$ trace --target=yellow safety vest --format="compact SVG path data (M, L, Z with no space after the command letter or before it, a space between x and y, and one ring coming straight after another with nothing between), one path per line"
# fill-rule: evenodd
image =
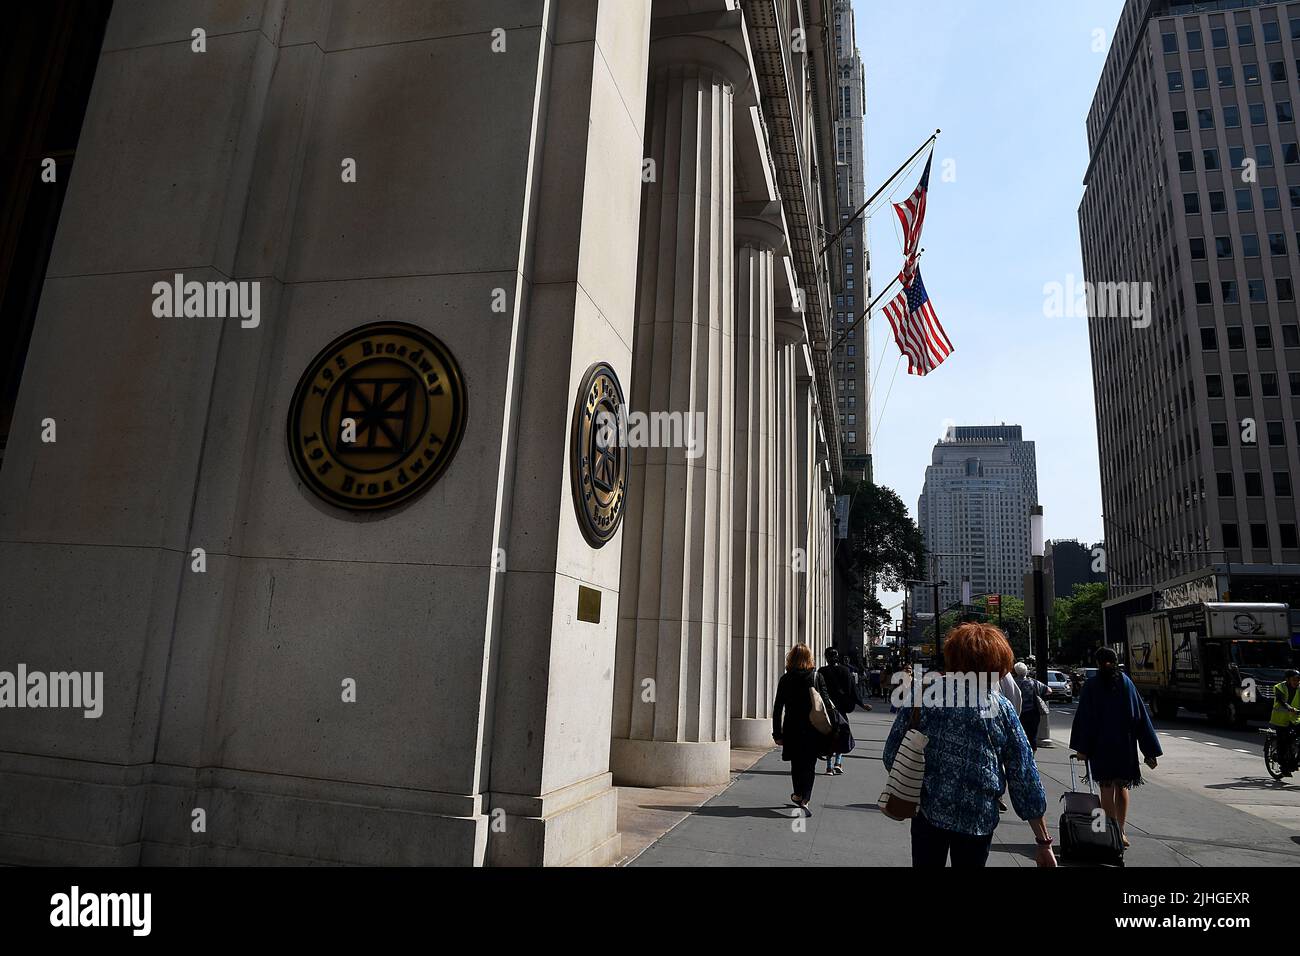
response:
M1289 701L1292 707L1300 708L1300 685L1292 693L1285 680L1273 687L1274 701L1270 722L1273 726L1287 727L1300 721L1295 714L1291 713L1284 708L1284 704Z

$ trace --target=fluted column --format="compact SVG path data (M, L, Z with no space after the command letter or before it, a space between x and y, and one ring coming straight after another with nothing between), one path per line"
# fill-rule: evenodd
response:
M771 708L778 673L775 662L776 615L775 516L776 499L775 412L774 274L775 252L784 246L784 231L774 222L759 218L736 219L735 447L734 451L731 650L731 742L736 747L767 747L771 741Z
M798 640L798 595L794 552L799 524L798 485L798 424L796 418L796 368L802 360L802 346L806 339L800 314L787 308L777 310L774 327L777 359L776 365L777 423L775 450L778 464L778 484L774 502L776 506L777 608L778 620L775 653L778 671L783 668L786 654Z
M731 588L734 315L732 122L734 89L749 83L745 59L722 43L698 37L672 37L653 41L645 154L655 162L657 178L645 189L631 392L632 410L677 413L687 422L702 421L701 456L688 458L681 448L634 449L625 515L610 766L617 783L646 786L715 784L729 779L729 684Z
M795 485L794 506L796 517L794 549L795 553L796 625L795 643L811 644L810 609L813 603L811 587L814 556L811 546L810 522L816 485L815 462L813 455L814 436L812 417L811 381L805 368L799 367L796 374L795 405Z

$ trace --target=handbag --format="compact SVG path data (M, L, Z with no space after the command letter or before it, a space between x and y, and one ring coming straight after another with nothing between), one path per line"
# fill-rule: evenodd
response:
M878 806L889 819L900 822L913 818L918 810L925 770L925 749L929 739L919 730L920 708L913 705L908 730L900 743L884 789L878 800Z
M834 729L832 721L829 715L827 705L814 680L813 684L809 687L810 701L809 723L819 733L823 735L830 735Z

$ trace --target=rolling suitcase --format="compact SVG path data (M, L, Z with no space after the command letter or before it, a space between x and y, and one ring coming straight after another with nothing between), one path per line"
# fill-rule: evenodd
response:
M1085 766L1088 783L1088 792L1078 792L1073 754L1070 761L1072 783L1070 792L1063 794L1064 810L1059 821L1059 843L1061 860L1065 863L1124 866L1124 850L1117 822L1102 814L1099 795L1093 792L1091 774ZM1104 821L1104 828L1097 828Z

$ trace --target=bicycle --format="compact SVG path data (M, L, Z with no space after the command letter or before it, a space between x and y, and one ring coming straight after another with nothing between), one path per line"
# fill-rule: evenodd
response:
M1279 740L1277 728L1271 726L1260 729L1260 733L1265 736L1263 754L1267 771L1274 780L1282 781L1285 772L1293 772L1297 769L1294 753L1292 757L1291 766L1284 765L1278 752L1279 746Z

